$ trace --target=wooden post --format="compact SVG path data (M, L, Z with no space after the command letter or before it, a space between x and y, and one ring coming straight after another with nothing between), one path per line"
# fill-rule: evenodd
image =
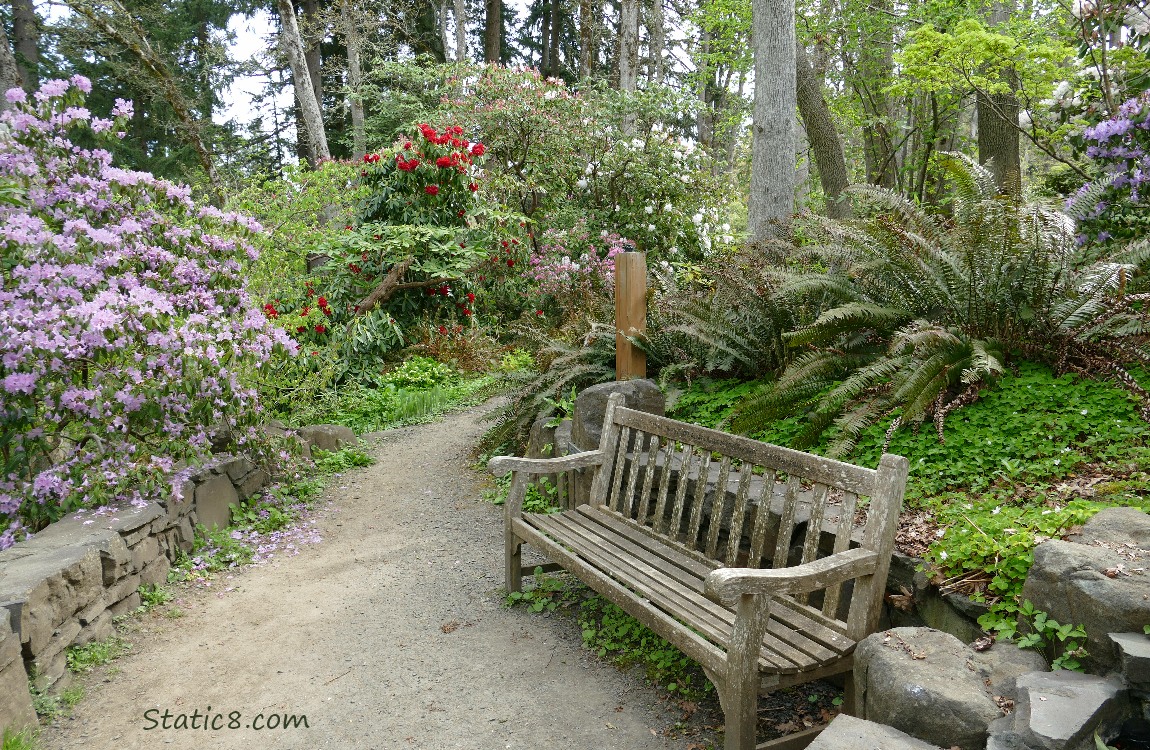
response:
M615 255L615 306L617 335L616 340L616 381L646 377L646 355L625 337L642 335L646 332L646 265L645 252L626 252Z

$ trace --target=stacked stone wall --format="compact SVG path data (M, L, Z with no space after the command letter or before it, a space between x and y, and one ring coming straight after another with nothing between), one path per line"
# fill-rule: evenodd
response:
M211 465L199 470L165 501L105 515L84 513L62 519L25 541L0 552L0 732L19 729L34 722L28 688L29 682L39 690L64 686L69 677L66 650L113 636L113 618L130 613L141 605L140 586L165 583L170 566L180 551L191 551L195 526L226 527L230 517L229 505L250 498L268 483L268 475L245 457L217 456Z

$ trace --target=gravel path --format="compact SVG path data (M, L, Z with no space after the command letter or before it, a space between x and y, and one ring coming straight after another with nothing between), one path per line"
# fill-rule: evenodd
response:
M179 620L147 615L133 626L131 653L88 681L88 694L71 716L42 734L44 748L165 748L262 750L266 748L365 748L645 750L688 747L699 741L662 736L682 716L646 685L590 657L579 645L578 627L570 618L538 616L502 607L502 528L499 510L481 499L481 476L467 468L469 450L483 430L482 406L433 424L385 432L372 449L379 462L331 481L327 495L335 501L318 522L325 541L293 557L216 582L212 590L185 595ZM162 728L164 711L189 723L196 712L219 716L219 730ZM308 728L248 729L259 714L269 724L273 715L306 715ZM226 728L234 711L239 729Z

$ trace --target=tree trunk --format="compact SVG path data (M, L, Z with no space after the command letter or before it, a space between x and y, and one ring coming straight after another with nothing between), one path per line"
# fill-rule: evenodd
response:
M449 44L448 23L448 10L449 0L442 0L435 9L440 45L444 52L444 63L448 60L447 52L450 48Z
M580 0L579 13L580 46L579 51L579 66L578 75L580 80L587 80L591 75L594 51L594 31L597 20L595 16L596 6L592 0Z
M648 20L649 46L650 60L648 74L649 80L654 84L658 85L662 83L664 72L663 54L666 43L666 30L663 0L650 0Z
M638 0L621 0L621 8L618 41L618 60L619 90L627 92L635 92L637 83L639 7Z
M300 106L302 123L313 152L317 160L325 160L330 158L320 105L312 86L304 48L293 5L291 0L277 0L277 5L281 18L281 41L292 71L295 94Z
M353 146L353 159L360 160L366 153L365 117L362 96L362 73L361 52L363 43L352 7L352 0L341 0L341 30L347 52L348 73L349 107L352 124Z
M754 51L755 79L752 134L752 159L748 219L751 241L762 241L781 233L793 213L794 197L796 127L796 48L794 0L752 0L752 47Z
M980 90L976 93L978 159L993 175L1000 192L1017 198L1021 196L1021 169L1018 126L1019 104L1013 92L1017 87L1017 76L1012 68L1003 71L1003 78L1012 91L1005 93L989 94ZM995 26L1009 22L1012 8L1003 3L996 3L991 14L991 23Z
M34 7L34 0L12 0L13 38L15 57L20 68L24 88L30 92L37 90L39 86L38 68L40 56L39 52L40 40L40 22Z
M456 62L463 62L467 60L467 28L466 7L465 0L454 0L453 11L455 23L456 45Z
M7 90L21 87L21 74L7 37L3 24L0 24L0 112L8 110L11 106L3 95Z
M697 74L696 91L697 97L700 104L696 117L697 137L700 145L709 150L712 144L713 134L713 114L708 97L708 81L711 74L707 63L703 62L709 51L710 36L708 31L704 30L700 32L698 47L699 53L696 63Z
M558 0L551 0L550 43L549 41L550 65L546 75L558 78L561 68L560 46L561 42L562 17Z
M638 50L639 0L621 0L620 24L618 38L618 57L619 91L635 93L637 84ZM635 130L636 118L635 113L629 113L624 116L622 127L624 134L630 135Z
M826 200L826 212L829 217L837 219L849 218L853 213L849 197L843 193L849 184L842 143L823 93L822 80L817 80L803 45L796 44L796 90L798 107L817 167L820 181Z
M484 60L490 64L499 64L501 60L502 36L502 0L486 0L486 5L484 39Z
M540 61L539 68L540 72L544 77L550 74L551 61L550 34L550 27L553 21L553 0L543 0L541 16L540 45Z
M319 37L315 32L315 28L318 24L319 6L317 0L303 0L302 6L305 22L305 27L317 40L307 46L305 56L309 76L314 95L322 110L323 97L322 66L322 58Z

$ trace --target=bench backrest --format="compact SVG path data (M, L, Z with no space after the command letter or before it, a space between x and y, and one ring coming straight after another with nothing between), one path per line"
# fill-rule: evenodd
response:
M840 586L829 587L814 603L826 620L838 620L852 636L875 628L904 492L908 463L904 457L887 454L875 470L625 408L620 393L609 398L600 448L609 458L595 475L590 490L590 503L605 505L639 525L674 541L685 553L730 567L789 567L858 546L879 552L880 568L873 578L856 583L849 609L840 600Z

